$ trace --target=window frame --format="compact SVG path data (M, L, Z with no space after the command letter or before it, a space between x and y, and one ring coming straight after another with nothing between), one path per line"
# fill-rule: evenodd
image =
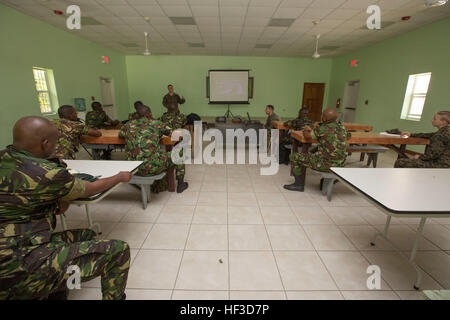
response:
M431 82L432 72L425 72L427 73L411 74L408 78L408 82L400 118L403 120L417 121L421 121L423 110L425 106L426 100L428 94L429 88ZM424 76L429 76L428 86L426 92L416 92L417 80ZM412 114L411 109L415 98L423 98L424 100L422 111L420 114Z
M45 116L48 115L52 115L56 114L56 111L58 107L58 100L55 83L53 74L53 70L45 68L32 66L33 78L39 106L40 113ZM44 74L47 90L38 90L36 83L35 71L42 71ZM46 112L42 112L41 106L42 106L40 102L39 97L41 93L47 93L49 102L50 111Z

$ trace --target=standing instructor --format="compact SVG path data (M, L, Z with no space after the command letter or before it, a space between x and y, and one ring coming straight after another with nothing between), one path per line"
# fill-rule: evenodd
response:
M162 104L163 104L165 108L169 109L171 105L176 105L176 111L180 112L179 111L178 104L184 104L186 101L183 95L180 99L180 97L178 94L174 93L174 89L173 85L169 84L168 87L169 92L164 96Z

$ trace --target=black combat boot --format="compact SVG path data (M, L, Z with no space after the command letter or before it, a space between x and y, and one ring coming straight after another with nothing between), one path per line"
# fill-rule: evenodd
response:
M293 191L303 192L304 190L304 186L301 182L301 177L299 176L293 176L295 177L295 181L293 184L289 185L284 185L284 188L288 190Z
M178 184L177 187L177 193L181 193L186 189L188 188L188 183L186 182L184 182L184 178L179 178L181 179L177 179Z

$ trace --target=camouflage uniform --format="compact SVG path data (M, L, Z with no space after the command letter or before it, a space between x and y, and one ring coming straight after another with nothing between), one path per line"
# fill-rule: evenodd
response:
M81 136L89 134L89 127L80 122L76 121L72 121L67 119L59 119L57 120L53 120L53 122L58 129L60 134L60 136L57 142L55 153L55 157L63 159L75 159L76 152L78 152L79 142Z
M177 109L178 109L178 104L183 104L187 101L185 99L181 99L181 97L177 94L170 95L168 92L163 98L162 104L163 104L164 108L165 106L168 110L171 105L175 104Z
M93 128L100 129L105 126L111 125L113 121L106 113L105 111L98 111L94 110L89 112L86 115L86 123L89 127Z
M430 143L427 148L425 153L418 159L398 159L395 164L396 168L450 168L450 130L448 125L440 129L434 133L424 133L412 134L410 137L430 139Z
M132 113L131 112L128 116L128 120L136 120L140 118L139 114L136 112Z
M279 116L274 113L270 116L268 116L265 124L265 128L269 130L269 133L271 128L272 130L272 121L278 121L280 120Z
M312 120L307 117L302 117L304 118L298 118L284 122L284 126L293 130L302 130L304 126L311 126L315 123ZM290 134L292 130L290 130L283 135L282 141L282 145L284 146L292 144L293 142L292 138Z
M56 223L55 213L58 206L58 200L74 200L85 193L85 183L73 176L59 164L35 157L30 153L9 146L0 152L0 299L43 299L52 293L66 290L66 282L69 276L67 270L70 265L80 266L80 275L83 282L101 276L103 299L118 299L122 298L126 285L130 259L130 251L127 243L117 240L94 240L95 233L91 230L72 230L59 233L53 233Z
M183 128L185 125L187 120L185 115L179 112L173 113L175 112L166 112L161 116L159 120L166 126L170 128L172 131L178 129Z
M140 118L142 119L130 121L123 126L119 133L119 137L125 139L126 143L125 147L127 155L127 160L133 160L144 161L137 173L139 176L151 176L159 174L165 171L173 165L170 152L165 152L160 149L160 138L166 133L170 132L169 128L165 127L162 122L155 120L150 120L146 118ZM178 179L184 178L185 171L183 165L175 165L176 176Z
M347 131L341 123L337 122L333 122L329 123L320 123L313 131L318 141L318 151L315 153L299 153L291 154L290 159L293 164L293 169L294 175L298 176L301 175L301 171L302 167L307 167L316 170L325 172L329 171L330 167L343 167L346 159L346 144L348 137Z

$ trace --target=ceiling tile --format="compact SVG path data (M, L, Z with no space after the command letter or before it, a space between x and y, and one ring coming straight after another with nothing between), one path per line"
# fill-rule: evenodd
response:
M305 8L278 8L275 13L274 12L273 18L297 18L304 12Z
M249 7L247 13L247 17L268 17L266 18L272 17L276 9L275 7Z
M301 7L299 8L304 8L309 7L309 5L314 1L312 0L283 0L280 6L280 7L284 8L285 7L292 8Z
M355 16L362 13L363 12L365 13L365 11L362 11L359 9L350 9L346 8L348 9L337 9L330 13L326 18L327 19L340 20L346 20L350 19Z
M282 0L250 0L249 6L257 6L264 7L262 6L272 7L276 7L280 4Z
M187 6L169 6L163 5L165 6L162 6L163 11L170 17L188 17L192 16L192 13L189 7Z
M310 8L321 9L334 9L339 7L347 0L315 0L311 3Z
M191 6L191 9L195 17L217 17L219 14L219 10L217 6Z
M160 6L150 5L137 5L133 6L138 13L139 11L140 15L141 15L145 17L165 17L166 15L162 10Z
M190 5L193 6L218 6L219 2L218 0L187 0Z
M213 17L196 17L195 19L197 23L197 25L202 26L200 25L208 26L212 25L213 26L219 25L220 23L218 19Z
M249 0L219 0L220 7L238 6L243 7L247 7L249 3Z
M306 18L307 19L321 19L328 15L332 10L333 9L323 9L313 8L309 8L305 10L301 16L300 19Z
M109 5L105 8L111 12L118 16L123 17L139 17L139 13L134 9L130 6L114 5Z
M223 26L237 26L241 27L242 26L244 22L244 18L242 17L223 17L220 19L222 27Z
M242 17L246 15L246 8L238 7L234 7L231 6L227 7L221 7L220 10L220 16L225 17Z

